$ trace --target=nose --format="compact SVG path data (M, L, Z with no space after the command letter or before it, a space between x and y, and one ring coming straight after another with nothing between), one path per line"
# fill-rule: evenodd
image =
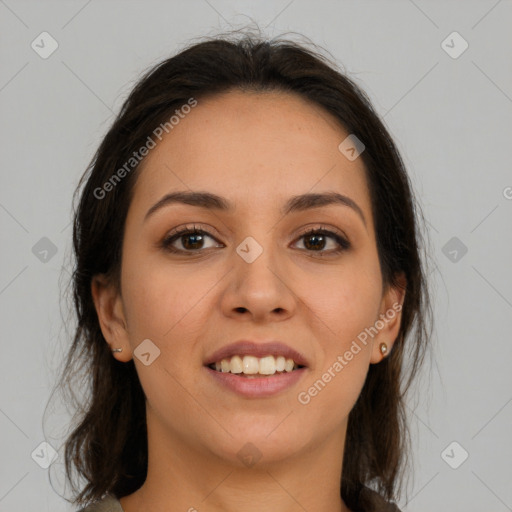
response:
M265 248L261 254L253 261L249 263L237 253L233 254L233 268L227 277L227 285L222 296L222 311L226 316L239 319L244 318L251 321L261 323L272 321L281 321L287 319L295 313L298 299L293 290L293 278L290 274L290 269L286 270L286 262L278 263L277 255L273 254L271 250Z

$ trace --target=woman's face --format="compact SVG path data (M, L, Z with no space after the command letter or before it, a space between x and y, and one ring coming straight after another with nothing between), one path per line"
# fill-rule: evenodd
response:
M147 400L148 431L159 433L163 449L177 443L205 455L238 464L248 463L244 455L264 463L304 454L336 439L342 449L348 415L362 389L370 365L383 359L378 346L384 341L390 350L398 331L402 297L396 289L383 290L370 200L362 158L348 159L338 147L349 135L323 110L292 94L232 92L201 101L147 155L136 183L124 234L120 295L96 281L92 289L98 308L100 296L111 297L111 316L99 307L102 329L111 347L124 347L115 357L124 362L133 357ZM222 198L195 203L161 198L177 192L209 194ZM283 358L292 359L304 368L282 372ZM174 231L183 229L193 232L174 236ZM253 343L233 345L241 339Z

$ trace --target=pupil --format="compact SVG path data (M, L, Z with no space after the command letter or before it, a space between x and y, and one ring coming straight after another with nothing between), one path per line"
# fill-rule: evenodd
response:
M188 249L192 249L197 248L196 245L197 244L201 242L202 242L202 235L198 233L194 234L190 234L185 236L184 239L183 246ZM188 243L189 240L193 239L192 243Z
M306 248L322 248L325 243L325 241L323 235L315 234L316 235L311 235L306 238ZM312 244L307 241L315 240L317 241L312 243Z

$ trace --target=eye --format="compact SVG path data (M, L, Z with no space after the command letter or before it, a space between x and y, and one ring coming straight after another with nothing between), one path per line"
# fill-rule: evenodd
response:
M204 245L208 238L216 242L218 241L208 232L202 229L200 229L194 225L193 227L186 226L176 230L165 237L161 244L164 249L174 253L185 253L198 252L201 250L213 247L223 247L223 244L215 243L209 246Z
M304 249L310 252L337 254L350 248L350 244L347 239L338 233L324 228L315 228L307 231L300 236L299 240L303 240L302 244Z
M172 253L180 253L185 254L198 253L203 250L215 247L225 247L222 243L218 242L215 237L205 230L194 225L192 226L186 226L177 229L168 234L161 243L162 248ZM314 253L335 255L349 249L351 245L345 237L338 233L325 228L309 229L298 238L302 241L302 247L298 247L299 249ZM212 241L209 246L205 245L209 238Z

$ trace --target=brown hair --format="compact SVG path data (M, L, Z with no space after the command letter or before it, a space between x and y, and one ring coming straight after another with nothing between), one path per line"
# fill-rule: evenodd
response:
M406 420L404 396L423 360L430 335L430 306L424 268L420 253L422 237L418 228L419 212L403 162L391 137L364 92L321 53L286 39L265 40L250 34L235 35L197 42L151 69L135 86L101 144L75 192L79 199L74 218L73 245L76 262L71 282L77 322L73 343L68 352L59 385L70 388L78 375L85 379L87 403L79 406L75 425L65 444L66 475L75 493L79 491L73 481L75 471L86 483L73 502L83 505L110 492L119 498L135 492L144 482L147 472L147 439L144 395L133 361L122 363L114 359L101 331L91 294L91 280L94 275L104 273L112 277L118 286L124 225L138 170L138 165L98 200L98 191L147 139L158 125L166 121L175 110L193 98L198 99L235 89L255 91L282 91L298 95L325 109L367 146L362 154L370 193L379 257L384 285L397 285L396 277L403 272L407 283L400 330L391 353L379 364L371 365L362 391L349 417L340 494L349 508L357 509L364 504L371 505L367 489L372 488L388 501L399 496L410 444Z

